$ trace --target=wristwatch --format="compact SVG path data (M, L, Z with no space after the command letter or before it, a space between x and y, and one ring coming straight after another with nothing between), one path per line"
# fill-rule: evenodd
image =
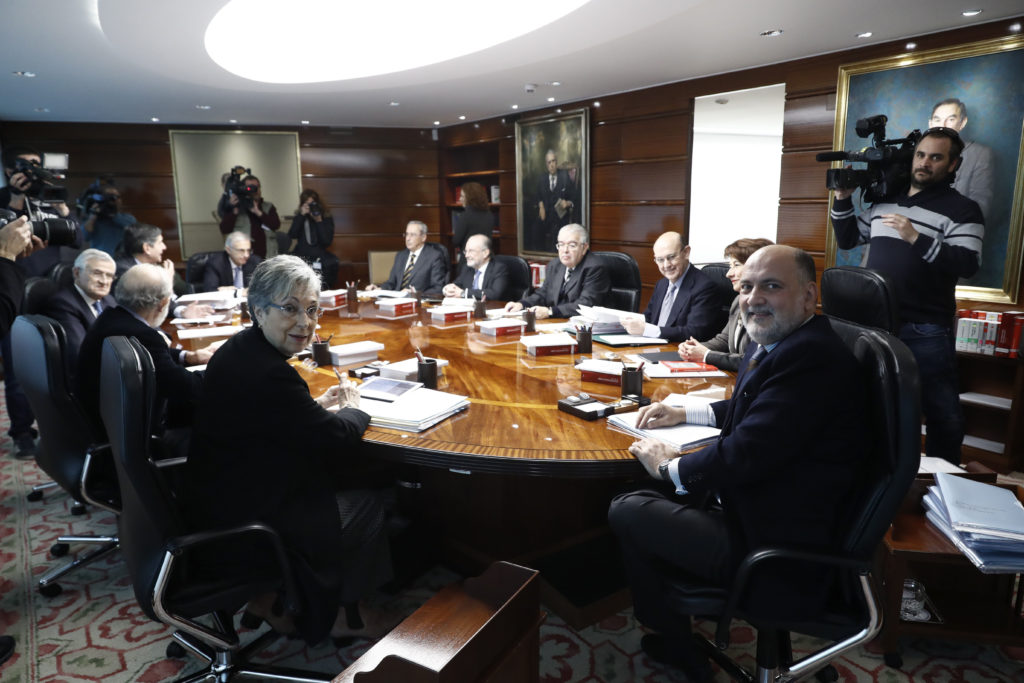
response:
M666 481L671 481L670 476L668 470L671 459L665 459L659 464L658 469L659 476L661 480Z

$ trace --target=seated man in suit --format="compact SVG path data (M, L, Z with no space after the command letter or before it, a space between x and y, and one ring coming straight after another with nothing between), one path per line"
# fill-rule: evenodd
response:
M116 278L119 278L137 264L151 264L161 266L172 280L172 291L171 312L177 317L192 318L210 315L214 312L211 306L194 302L187 305L176 304L176 297L189 293L189 286L177 273L173 262L168 259L161 259L166 248L161 230L153 225L139 224L125 228L123 239L125 256L118 257L115 262L117 267Z
M188 371L185 366L207 363L222 341L194 351L171 349L169 338L159 328L166 318L172 297L171 282L166 270L154 264L140 264L130 269L117 281L114 296L118 305L104 311L86 333L80 348L76 392L92 423L96 438L105 442L106 435L99 411L99 383L103 339L112 336L135 337L151 354L155 367L157 404L168 401L168 426L183 426L190 423L192 412L202 386L202 373Z
M653 246L654 260L664 277L657 284L642 318L636 315L622 317L621 322L629 334L664 339L677 342L693 337L701 339L712 337L723 325L723 303L713 281L701 271L689 263L690 246L683 243L682 236L676 232L666 232L657 238Z
M698 408L671 407L658 403L642 408L637 421L641 428L657 428L684 422L721 427L721 438L700 450L681 456L665 443L648 437L629 447L657 483L614 498L609 509L609 524L619 540L638 619L658 633L643 636L641 646L651 658L682 668L692 681L710 680L711 669L691 640L689 617L671 612L664 598L672 581L685 576L728 587L739 562L753 548L775 546L830 552L835 548L843 510L854 487L867 445L863 428L867 420L865 382L858 362L824 317L814 316L817 293L814 262L808 254L792 247L775 245L758 250L746 263L739 296L743 320L751 339L731 399ZM824 576L792 563L780 562L752 584L744 604L757 610L799 615L819 606L828 586Z
M464 251L466 262L456 281L445 286L442 293L447 297L461 297L499 301L507 299L508 279L508 271L505 265L491 260L491 238L481 234L474 234L467 239Z
M64 330L66 338L66 369L69 379L76 375L79 350L86 333L103 310L117 305L110 292L116 269L114 259L102 250L90 248L81 252L74 262L72 283L61 288L44 304L43 313L60 323Z
M252 254L251 241L244 233L236 231L229 234L225 241L225 251L207 260L203 274L203 291L208 292L215 291L222 287L237 289L243 289L248 287L254 269L262 260L258 255Z
M547 264L544 284L540 288L520 301L507 303L505 310L514 312L531 307L539 320L551 317L567 318L577 313L579 305L599 305L605 300L610 288L610 280L604 264L600 258L589 252L589 237L585 228L578 224L570 224L559 229L557 242L558 258Z
M439 294L447 281L449 268L441 250L427 244L427 225L421 221L414 220L407 224L405 235L406 248L396 254L393 266L388 280L380 285L370 284L367 290L382 289L406 293Z

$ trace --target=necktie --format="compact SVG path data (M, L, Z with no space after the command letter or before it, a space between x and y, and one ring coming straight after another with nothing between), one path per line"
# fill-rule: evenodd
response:
M671 312L678 289L678 283L669 286L668 290L663 300L657 325L660 327L666 326L670 320Z
M400 289L405 289L409 286L414 265L415 259L415 255L411 254L401 280Z
M472 289L479 289L480 287L481 275L481 271L477 270L474 276L472 285Z
M237 266L234 266L234 286L237 288L243 288L243 276L241 267Z
M572 272L572 269L566 269L565 271L563 280L563 284L568 281Z
M308 218L305 221L304 230L307 243L312 246L314 243L310 227L310 222Z
M747 369L748 372L754 369L760 362L763 359L767 352L764 346L759 345L752 355L748 364Z
M549 178L550 190L554 190L555 189L556 181L556 176L554 175L550 175Z
M92 306L97 316L98 316L102 313L103 307L101 302L100 301L96 301Z

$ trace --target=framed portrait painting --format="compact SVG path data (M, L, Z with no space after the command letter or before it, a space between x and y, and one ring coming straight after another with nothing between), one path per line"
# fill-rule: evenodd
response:
M856 121L878 115L886 115L886 139L894 140L937 125L957 128L966 145L954 182L954 188L980 204L985 220L981 267L975 275L958 283L957 298L1015 304L1020 285L1022 249L1024 238L1024 80L1024 37L1015 36L918 53L908 53L840 67L838 87L834 150L858 150L872 145L871 141L857 136ZM828 264L861 264L863 248L838 251L831 229L828 233ZM857 192L853 199L858 213L868 207Z
M548 257L556 255L557 234L562 226L577 223L587 226L589 214L589 178L588 109L584 109L516 121L516 158L518 241L519 253L524 256Z

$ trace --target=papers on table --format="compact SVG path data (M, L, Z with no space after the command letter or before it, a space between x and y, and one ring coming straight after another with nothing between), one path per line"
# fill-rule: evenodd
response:
M918 471L920 473L932 474L940 472L954 473L963 473L966 471L959 466L951 463L945 459L932 456L921 456L921 460Z
M665 344L669 343L666 339L650 337L646 337L639 335L617 334L598 334L593 337L593 340L609 346L651 346Z
M406 293L401 291L391 290L376 289L374 290L360 290L357 295L361 297L378 298L401 298L406 296Z
M592 359L588 359L579 363L575 366L576 370L598 373L620 376L624 367L623 363L616 361Z
M395 401L408 392L423 387L422 383L379 377L372 377L358 386L358 390L363 398L391 402Z
M569 331L565 322L554 322L552 323L535 323L535 330L539 333L548 333L565 332Z
M419 360L414 357L385 365L379 368L380 377L409 381L414 381L418 375ZM432 358L437 362L437 368L438 376L442 375L444 371L444 367L448 365L449 361L445 359Z
M186 303L196 302L209 303L215 301L219 301L233 299L237 298L234 293L218 291L210 292L198 292L185 294L176 298L176 303ZM240 299L244 300L245 296Z
M660 362L655 364L645 364L644 369L644 373L646 377L651 379L662 378L693 378L716 377L724 377L728 375L725 372L715 369L710 370L704 369L704 364L700 363L687 364L693 366L694 369L682 369L674 368Z
M191 325L212 324L225 321L225 314L214 314L196 318L175 318L170 321L171 324L181 327Z
M413 432L420 432L465 409L470 405L467 397L421 387L407 392L392 402L380 401L364 397L360 402L360 408L371 416L371 425Z
M180 340L213 337L230 337L245 329L240 325L232 325L230 326L223 326L199 328L187 328L179 330L177 335Z
M613 415L608 418L608 427L629 434L638 438L651 437L667 443L675 450L679 452L685 449L699 446L712 442L718 438L721 430L717 428L697 425L685 424L654 429L637 429L636 424L639 415L637 411Z
M667 405L675 407L698 408L705 408L709 405L718 401L723 400L723 398L703 395L698 392L693 392L689 393L672 393L665 397L661 402Z
M590 306L578 305L579 315L570 318L570 322L578 326L589 327L594 335L623 333L625 330L620 321L620 317L637 317L639 314L633 312L596 306Z

